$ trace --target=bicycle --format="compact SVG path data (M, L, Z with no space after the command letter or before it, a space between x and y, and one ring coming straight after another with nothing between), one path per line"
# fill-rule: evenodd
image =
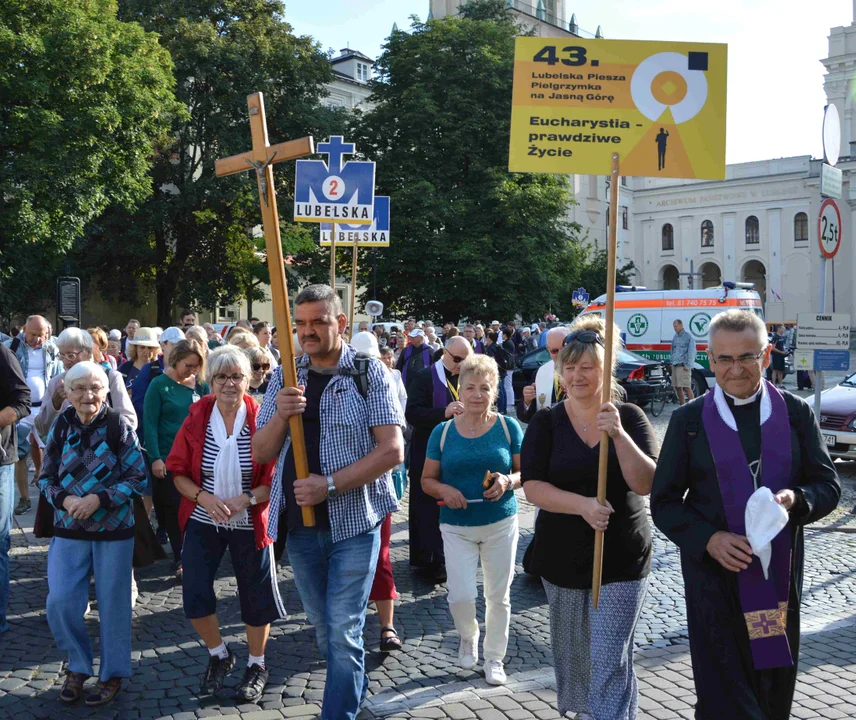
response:
M666 403L678 403L677 396L671 383L671 377L666 375L667 383L661 388L657 392L650 402L651 413L654 418L659 417L662 413L665 407Z

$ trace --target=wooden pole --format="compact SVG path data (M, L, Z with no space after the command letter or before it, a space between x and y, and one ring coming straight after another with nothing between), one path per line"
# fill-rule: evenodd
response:
M332 226L330 251L331 255L330 262L330 286L335 292L336 286L336 271L335 267L336 263L336 244L337 226L334 222Z
M616 284L617 227L618 215L619 187L619 154L614 152L612 159L610 190L608 245L607 296L605 318L604 378L602 392L602 403L611 402L612 392L612 371L613 357L615 290ZM595 537L592 584L592 602L594 609L598 608L601 587L604 540L604 533L596 530ZM597 496L598 502L602 505L606 505L606 490L609 443L609 434L603 431L600 439Z
M289 156L284 149L291 143L284 143L278 146L270 146L268 137L262 92L247 96L253 147L252 152L217 161L215 172L219 176L255 169L257 176L269 272L275 324L278 330L284 386L297 387L293 333L282 249L272 166L276 162L312 154L315 148L311 138L304 139L304 143ZM295 415L288 420L297 479L310 476L301 415ZM309 528L315 525L314 507L302 507L303 524Z
M352 270L352 280L350 302L350 314L349 318L350 326L350 339L353 339L356 331L354 324L355 320L355 304L357 284L358 252L358 244L355 239L353 245Z

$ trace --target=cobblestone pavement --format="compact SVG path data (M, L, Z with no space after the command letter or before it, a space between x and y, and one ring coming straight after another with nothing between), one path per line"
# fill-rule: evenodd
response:
M133 620L133 676L113 705L99 711L61 707L57 700L63 659L55 646L45 619L47 545L30 533L33 512L18 518L25 531L14 530L11 566L10 632L0 635L0 718L172 718L180 720L235 714L248 720L319 716L325 673L287 565L280 572L280 586L290 617L273 625L266 657L271 676L266 695L258 705L236 705L231 698L247 656L236 592L227 557L217 580L218 610L225 639L239 656L239 663L218 698L197 699L195 692L208 654L183 616L181 593L170 578L170 562L162 562L137 573L140 595ZM524 575L520 563L532 535L533 507L522 501L518 572L512 587L512 620L507 662L508 686L489 687L480 673L456 668L457 637L447 610L444 587L433 587L412 574L408 565L406 512L395 515L392 542L393 568L401 598L396 607L396 623L406 651L385 657L378 653L379 629L376 615L370 610L365 632L371 693L359 718L434 718L510 720L558 718L544 589ZM856 515L849 514L856 500L856 463L837 463L846 491L837 513L808 531L801 662L793 718L856 718L856 540ZM636 664L640 691L640 719L693 718L694 693L687 641L683 594L677 549L655 532L655 553L647 600L637 634ZM92 589L92 613L87 617L97 656L97 606ZM661 438L669 412L653 422ZM483 603L479 602L479 617L483 621Z

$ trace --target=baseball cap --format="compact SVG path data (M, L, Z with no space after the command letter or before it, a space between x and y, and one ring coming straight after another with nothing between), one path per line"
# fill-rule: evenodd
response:
M127 342L131 345L136 345L155 348L159 347L158 338L154 328L148 327L140 327L133 338L128 338Z
M162 343L167 342L175 343L185 339L185 335L182 329L175 326L165 329L158 340Z
M425 335L424 331L420 328L416 327L418 328L415 328L409 332L409 337L415 337L420 336L424 337Z

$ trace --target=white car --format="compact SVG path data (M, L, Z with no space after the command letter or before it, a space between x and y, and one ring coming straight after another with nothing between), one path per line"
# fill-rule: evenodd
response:
M823 392L821 396L820 428L831 456L851 460L856 460L856 372L845 378L841 383Z

